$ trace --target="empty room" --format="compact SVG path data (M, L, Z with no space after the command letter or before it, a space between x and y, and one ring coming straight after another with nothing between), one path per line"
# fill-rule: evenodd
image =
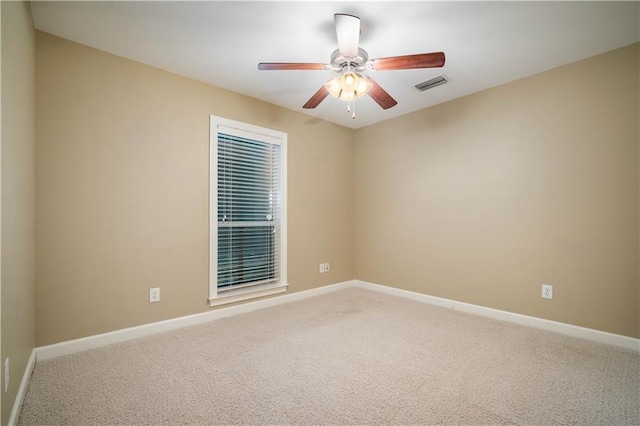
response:
M1 86L0 131L0 417L2 425L416 424L640 425L640 2L548 2L70 1L4 1L0 2Z

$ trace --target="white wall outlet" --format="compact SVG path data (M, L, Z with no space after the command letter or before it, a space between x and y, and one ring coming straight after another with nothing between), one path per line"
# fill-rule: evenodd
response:
M324 273L325 271L325 264L323 263L322 262L319 266L319 271L320 273Z
M553 287L552 285L544 284L542 286L542 298L549 299L553 299Z
M325 263L324 266L324 272L329 272L330 270L330 263Z
M9 370L9 359L8 356L5 360L4 367L4 391L5 393L8 391L9 383L9 377L10 379Z
M149 297L149 302L152 303L159 302L160 300L160 288L150 288Z

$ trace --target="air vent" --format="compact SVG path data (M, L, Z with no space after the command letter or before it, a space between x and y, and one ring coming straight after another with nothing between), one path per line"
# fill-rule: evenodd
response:
M427 90L440 85L444 84L448 82L447 78L441 75L432 79L416 84L415 86L418 90L423 91Z

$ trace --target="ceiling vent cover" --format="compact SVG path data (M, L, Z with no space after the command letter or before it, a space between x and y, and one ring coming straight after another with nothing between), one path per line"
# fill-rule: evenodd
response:
M448 82L447 78L445 76L441 75L429 80L416 84L415 87L416 88L421 91L424 91L440 85L444 84Z

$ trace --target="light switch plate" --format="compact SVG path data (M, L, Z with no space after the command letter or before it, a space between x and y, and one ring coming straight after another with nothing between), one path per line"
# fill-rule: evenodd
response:
M9 359L8 356L5 360L4 367L4 392L6 392L8 391L9 383L9 377L10 379L9 370Z

